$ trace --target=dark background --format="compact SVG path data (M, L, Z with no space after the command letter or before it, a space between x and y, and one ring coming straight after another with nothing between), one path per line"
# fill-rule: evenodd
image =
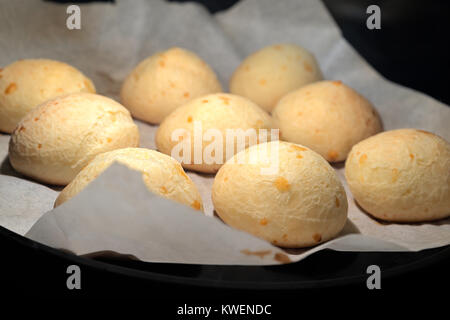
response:
M228 290L221 288L202 289L197 287L148 281L117 274L107 268L99 269L83 266L83 279L87 279L81 291L68 291L65 286L67 261L64 256L54 254L50 251L44 251L28 240L3 232L0 236L0 246L3 254L0 259L1 276L0 289L19 302L24 294L34 297L68 297L72 298L89 297L139 297L145 299L144 306L152 306L151 314L158 311L170 319L175 315L175 307L181 303L194 303L206 305L225 303L271 303L275 314L285 314L321 305L314 316L321 316L329 301L339 306L333 311L337 314L356 312L348 305L354 303L355 299L368 306L367 313L382 312L393 306L413 310L424 305L424 296L433 297L435 306L444 301L448 294L438 295L440 291L448 290L450 283L450 260L448 256L415 270L383 280L382 290L368 291L363 281L321 289L287 290L270 291L258 290ZM450 8L449 1L413 1L401 0L377 1L355 0L323 0L342 31L344 36L368 62L387 79L421 91L445 103L450 105L449 82L449 42ZM365 11L369 4L378 4L381 9L381 30L368 30L365 25L367 15ZM196 0L204 5L213 13L233 6L235 0L214 1ZM299 264L304 264L310 259L312 264L335 263L333 259L329 259L330 252L316 254ZM344 258L345 253L330 253ZM69 1L72 3L89 1ZM109 310L117 306L110 305ZM283 1L273 1L278 4Z
M446 104L450 104L450 84L449 80L450 64L450 34L450 1L446 0L429 1L425 0L386 0L382 1L370 0L322 0L341 29L346 40L380 73L389 80L426 93ZM381 8L381 30L370 30L366 28L366 8L374 3ZM212 13L232 7L238 0L194 0L205 5ZM170 0L176 2L188 2L193 0ZM282 1L274 1L274 3L282 5Z

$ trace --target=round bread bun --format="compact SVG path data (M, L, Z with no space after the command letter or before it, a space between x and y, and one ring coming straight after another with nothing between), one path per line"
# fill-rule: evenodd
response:
M62 62L44 59L30 59L17 61L0 70L0 131L11 133L25 114L38 105L46 101L62 95L80 92L95 93L95 88L91 80L85 76L77 69L67 64Z
M208 94L222 91L222 87L214 72L202 59L192 52L179 48L173 48L164 52L160 52L144 60L129 74L124 83L121 90L121 100L124 106L128 108L134 117L154 124L158 124L169 114L178 107L195 98Z
M272 112L274 123L280 130L280 139L287 141L304 145L317 152L330 162L337 162L345 160L353 145L364 139L381 131L382 127L378 114L369 101L347 86L340 81L322 81L305 86L283 97Z
M435 220L450 216L450 144L440 137L426 131L410 129L401 129L381 133L362 141L353 147L346 162L345 175L351 191L356 201L366 212L379 219L395 222L418 222Z
M25 175L45 183L60 185L68 184L89 161L98 154L120 148L139 146L139 132L130 115L129 111L121 105L113 100L103 96L87 93L75 93L50 100L33 109L21 120L11 136L9 147L9 157L11 164L15 170Z
M305 85L323 79L320 69L313 55L303 48L293 44L279 44L266 47L252 54L245 59L235 71L230 81L230 92L239 95L246 97L253 101L264 109L269 112L274 108L279 99L288 93Z
M194 183L186 174L181 166L175 159L154 150L139 148L124 148L99 154L82 169L71 183L66 186L59 195L55 202L55 207L60 205L75 196L104 171L114 162L125 165L131 169L142 172L143 179L148 189L157 194L167 198L192 207L197 210L202 210L202 201L199 193Z
M213 183L212 196L214 207L219 217L226 223L233 227L250 233L266 240L278 246L295 248L312 246L330 239L338 234L343 228L346 222L348 206L345 191L334 169L319 155L306 147L282 141L276 141L252 146L239 153L225 163L218 172ZM276 162L278 158L278 170L269 171L262 171L262 168L267 169Z
M238 150L234 139L227 139L227 129L239 129L244 130L253 129L255 140L245 138L245 148L252 144L260 142L260 129L266 129L270 136L271 116L248 99L230 94L221 93L208 95L194 100L182 106L169 115L161 124L156 133L156 143L158 150L179 160L184 168L207 173L215 173L225 162L227 158L227 142L231 145L228 152L228 158L234 155ZM220 144L221 156L211 149L215 140L206 141L205 134L211 129L215 130L220 136L223 143L217 140ZM180 146L186 142L185 150L190 150L190 156L176 150L176 145ZM195 143L194 128L201 126L199 144ZM216 158L209 160L204 156L213 154ZM199 154L198 161L195 161L195 153Z

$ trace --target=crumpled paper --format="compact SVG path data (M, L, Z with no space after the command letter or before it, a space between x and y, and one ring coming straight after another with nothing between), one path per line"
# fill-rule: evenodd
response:
M313 0L290 0L275 2L267 0L244 0L225 12L211 16L201 5L190 3L181 4L158 1L118 1L114 4L81 4L82 30L70 30L66 28L66 5L41 2L0 0L0 66L4 66L18 59L42 57L64 61L77 67L93 80L99 93L117 99L122 81L139 61L158 51L177 46L194 51L214 68L225 88L232 73L245 56L260 48L274 43L293 42L314 52L326 79L341 80L371 100L381 115L385 130L410 127L431 131L450 141L450 108L423 94L392 83L384 79L366 63L348 44L321 2ZM250 235L230 228L213 216L213 208L210 196L213 176L187 172L198 187L203 199L206 217L191 209L151 194L144 186L138 173L119 165L112 166L75 198L54 210L44 213L52 208L59 189L29 181L13 170L7 159L7 144L10 136L0 134L0 225L35 240L54 247L67 249L77 254L110 251L132 255L141 260L156 262L257 265L283 263L300 260L317 251L326 248L343 251L416 251L450 244L450 219L429 223L405 224L380 223L367 215L357 207L345 182L342 164L334 166L346 189L349 202L349 216L345 228L337 238L313 248L298 250L283 250ZM154 136L157 127L136 120L141 134L141 146L155 149Z

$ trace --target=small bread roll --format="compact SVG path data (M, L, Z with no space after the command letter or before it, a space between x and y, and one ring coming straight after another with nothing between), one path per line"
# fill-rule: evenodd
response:
M279 44L266 47L254 53L246 58L235 71L230 81L230 92L239 95L246 97L253 101L264 109L269 112L274 108L279 99L288 93L305 85L323 79L323 77L318 65L313 55L303 48L293 44Z
M85 165L97 154L120 148L139 146L139 132L127 109L113 100L103 96L87 93L75 93L50 100L33 109L21 120L11 136L9 147L9 159L14 169L25 175L45 183L60 185L68 184Z
M233 138L227 139L227 129L239 129L242 133L246 132L255 139L245 138L243 133L239 136L244 138L242 149L261 141L260 136L260 129L265 129L270 136L271 117L264 111L248 99L230 94L221 93L204 96L187 103L173 112L162 122L156 134L156 143L158 150L179 160L184 168L207 173L214 173L225 163L226 159L234 155L238 150L238 141ZM208 137L209 133L217 133L218 137ZM195 135L194 132L196 127L200 129ZM190 154L186 155L186 149ZM227 143L229 147L227 152Z
M410 129L401 129L381 133L362 141L353 147L346 162L345 173L348 184L353 195L358 204L366 211L375 217L383 220L397 222L411 222L430 221L450 216L450 144L440 137L426 131Z
M275 125L280 129L280 139L287 141L304 145L315 151L331 162L337 162L345 160L353 145L364 139L381 131L382 127L379 116L369 101L347 86L340 81L321 81L304 87L289 94L282 98L275 108L272 113Z
M215 210L223 221L233 227L245 231L279 246L286 247L307 247L326 241L337 235L343 228L346 222L348 206L345 191L335 171L320 155L305 147L287 142L277 141L255 145L242 151L229 160L221 167L214 180L212 191L212 198ZM278 170L263 171L272 167Z
M160 52L144 60L129 74L124 83L121 92L121 100L124 106L128 108L133 116L144 121L155 124L159 123L176 108L195 98L208 94L222 91L222 87L214 72L202 59L192 52L178 48L173 48L164 52Z
M82 169L71 183L65 187L59 195L55 202L55 207L65 202L75 196L86 187L89 183L95 179L114 162L117 162L125 165L131 169L142 172L143 179L148 189L157 194L167 198L192 207L197 210L202 210L202 201L199 193L195 185L192 181L185 173L180 164L174 159L164 154L153 150L141 148L125 148L99 154Z
M66 94L81 92L95 93L95 88L91 80L85 76L77 69L65 63L46 59L30 59L17 61L0 70L0 131L11 133L24 115L33 108L47 100Z

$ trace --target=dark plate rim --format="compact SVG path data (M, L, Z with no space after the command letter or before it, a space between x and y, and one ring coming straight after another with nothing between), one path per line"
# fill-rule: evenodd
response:
M42 250L47 253L80 265L85 265L92 268L106 272L115 273L125 276L131 277L163 283L209 288L219 288L247 290L292 290L316 288L324 288L355 284L364 282L367 278L367 274L363 274L352 276L345 276L329 279L280 282L272 281L268 282L244 281L234 281L207 279L198 279L185 276L171 275L154 272L135 269L80 256L58 249L53 248L22 236L1 226L0 227L0 235L12 239L19 244L30 248ZM450 245L439 248L439 251L411 262L387 269L383 270L383 278L385 279L408 273L434 264L446 257L450 257ZM247 268L251 268L254 266L243 266ZM282 265L273 267L282 267ZM373 251L378 253L382 252Z

